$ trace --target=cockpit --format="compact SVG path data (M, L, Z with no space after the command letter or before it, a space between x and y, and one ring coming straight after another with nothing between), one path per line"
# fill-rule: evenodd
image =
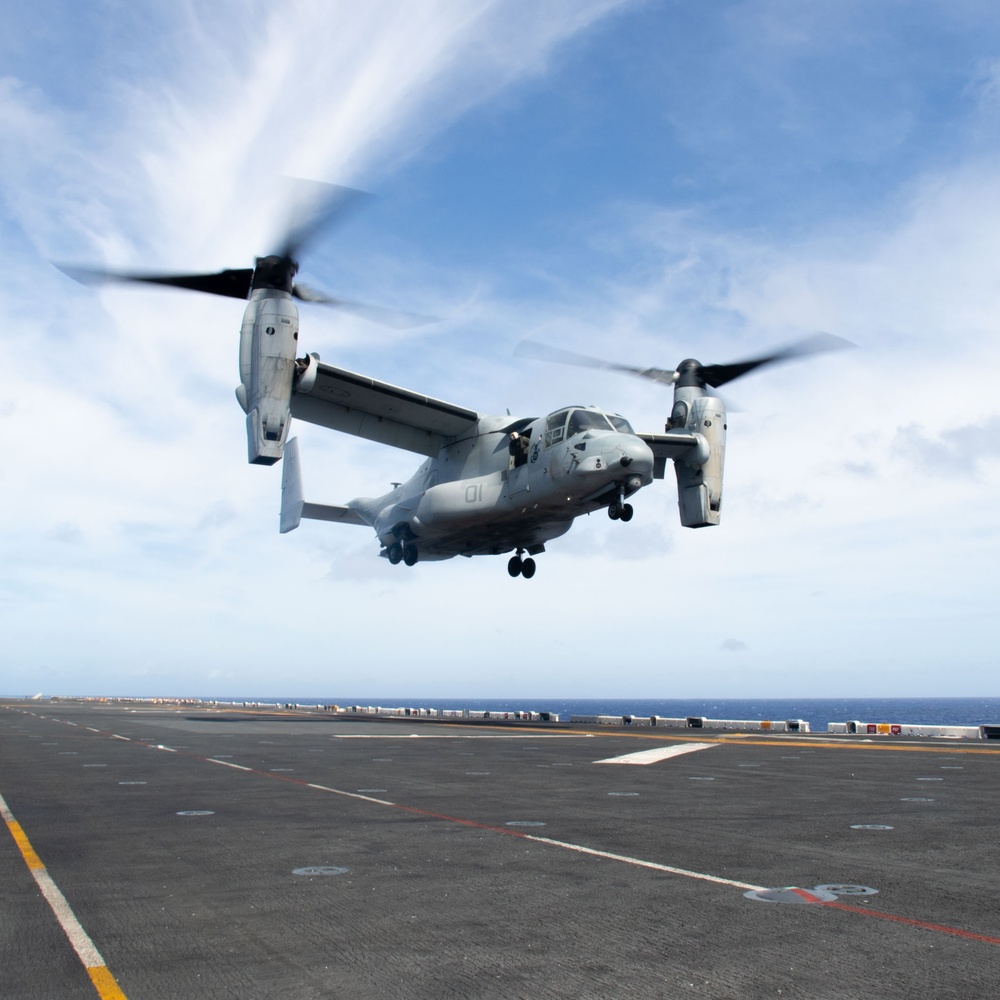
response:
M634 434L632 427L624 417L614 415L592 408L575 407L557 411L546 418L545 431L545 446L549 447L567 438L585 432L613 432Z

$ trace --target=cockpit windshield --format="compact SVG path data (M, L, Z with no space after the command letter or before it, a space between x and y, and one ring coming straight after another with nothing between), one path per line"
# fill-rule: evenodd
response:
M545 446L549 447L567 438L585 432L609 432L614 431L631 434L635 433L628 421L621 416L607 414L593 409L573 408L555 412L546 419L545 432Z
M605 431L614 430L607 417L602 413L591 410L577 409L571 412L567 432L570 437L588 430L595 431Z
M608 417L615 429L621 433L635 434L633 429L628 420L621 416L609 414Z

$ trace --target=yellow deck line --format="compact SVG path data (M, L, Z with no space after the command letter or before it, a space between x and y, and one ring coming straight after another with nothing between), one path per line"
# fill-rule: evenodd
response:
M127 1000L96 947L74 914L68 902L51 877L20 825L11 812L5 800L0 794L0 812L27 866L40 890L85 969L101 1000Z

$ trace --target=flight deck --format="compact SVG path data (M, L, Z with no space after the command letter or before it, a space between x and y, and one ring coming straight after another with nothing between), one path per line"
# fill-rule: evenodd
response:
M0 842L0 995L21 1000L225 998L555 998L676 997L943 998L993 995L1000 980L1000 747L997 743L796 733L697 733L566 725L471 725L423 719L362 720L314 712L160 705L0 701L0 798L6 829Z

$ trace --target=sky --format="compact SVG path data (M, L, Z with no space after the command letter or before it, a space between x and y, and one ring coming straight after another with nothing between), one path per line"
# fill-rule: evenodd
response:
M819 4L767 0L697 4L660 0L288 0L284 4L42 0L8 14L0 41L0 249L4 262L0 419L6 448L0 476L0 694L453 698L657 698L998 696L1000 487L1000 9L984 0L851 0ZM825 330L858 348L759 372L732 385L722 524L698 531L680 527L672 476L638 493L629 525L594 514L548 545L532 581L507 577L505 556L390 567L370 529L314 522L279 536L280 469L247 465L243 414L237 405L239 301L158 288L75 285L49 262L182 272L247 267L280 238L287 175L357 186L375 197L310 248L299 278L334 294L441 318L436 323L400 331L303 303L300 345L331 363L484 412L536 416L576 402L624 413L638 430L659 431L672 405L668 390L612 373L554 366L512 355L523 337L625 363L668 368L689 356L708 363L738 360ZM297 422L307 499L331 504L380 493L417 469L419 457Z

